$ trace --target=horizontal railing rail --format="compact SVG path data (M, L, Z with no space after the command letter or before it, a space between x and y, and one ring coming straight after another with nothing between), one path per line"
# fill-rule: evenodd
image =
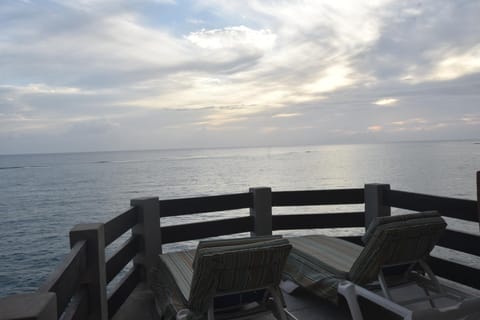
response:
M313 190L301 191L278 191L272 192L272 207L307 206L341 205L363 204L365 200L364 193L364 189L355 189L350 189ZM272 215L272 230L290 230L331 228L354 227L365 227L364 211L361 212L344 212L312 214L280 214Z
M134 266L133 268L129 270L125 277L116 285L113 291L109 294L108 299L108 315L110 319L115 315L122 305L130 295L140 282L142 278L141 275L140 269L138 266Z
M480 256L480 234L474 234L462 231L447 229L440 240L438 244L439 246L459 251L473 255Z
M273 230L288 230L311 229L334 228L365 227L364 212L342 212L340 213L303 214L281 215L272 215L272 226Z
M193 198L189 198L166 200L161 200L159 204L160 212L160 217L166 217L201 213L221 211L234 210L248 208L252 207L252 193L238 193L240 194L235 194L215 196L210 196Z
M388 206L393 207L410 210L419 211L436 210L443 216L455 218L463 220L478 222L479 217L478 216L477 202L472 200L459 199L422 194L395 190L391 190L386 192L384 204Z
M68 306L61 317L62 320L73 320L88 319L88 290L84 285L72 298Z
M79 241L74 245L69 253L63 261L50 276L42 286L37 290L40 292L55 292L57 299L57 312L59 318L67 308L70 301L77 293L81 288L83 279L87 271L87 241Z
M437 257L430 257L430 265L434 273L439 276L448 279L468 286L476 289L480 289L480 269L475 267Z
M272 206L278 207L283 206L305 206L328 205L355 204L364 204L364 189L335 189L333 190L318 190L296 191L280 191L272 192Z
M139 236L131 236L128 240L123 243L120 247L114 254L110 256L106 263L106 269L107 283L109 283L123 270L126 265L132 261L139 251Z
M218 236L235 234L239 233L250 232L253 230L253 217L248 216L246 217L234 218L193 223L168 226L162 227L162 244L186 241Z
M105 223L105 244L107 246L117 239L122 235L129 230L138 223L138 219L137 215L138 213L138 208L132 207L123 213Z

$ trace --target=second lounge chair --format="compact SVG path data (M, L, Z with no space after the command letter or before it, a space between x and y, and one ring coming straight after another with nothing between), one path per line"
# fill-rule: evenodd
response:
M360 246L340 239L321 235L304 236L289 239L293 247L284 271L284 276L312 293L336 303L338 299L338 285L343 281L347 280L359 285L366 285L378 280L385 295L389 295L383 272L384 267L406 265L409 271L418 264L432 277L432 282L437 280L426 263L425 260L439 239L446 227L446 222L434 211L428 212L376 218L369 227L363 238L366 247Z

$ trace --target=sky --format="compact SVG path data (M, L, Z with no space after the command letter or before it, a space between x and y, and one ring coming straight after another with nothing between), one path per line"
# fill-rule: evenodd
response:
M187 1L173 0L0 0L0 154L66 152L112 150L267 146L436 140L480 139L480 1L450 0L404 1L374 0L299 1L223 0Z

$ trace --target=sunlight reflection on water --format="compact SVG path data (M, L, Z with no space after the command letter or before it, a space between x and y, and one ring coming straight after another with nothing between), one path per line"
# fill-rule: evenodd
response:
M89 222L105 222L128 208L130 198L154 196L164 199L247 192L250 187L269 186L275 191L353 188L362 188L365 183L390 183L393 189L471 199L475 199L475 172L480 162L480 146L467 142L438 142L434 143L405 143L387 144L225 149L79 153L64 154L0 156L0 236L0 296L21 292L30 291L41 283L69 250L68 232L75 224ZM363 211L363 206L327 206L329 207L275 208L274 214L352 211ZM215 219L248 214L245 210L241 212L215 213L193 217L189 216L162 220L162 225L187 221L201 221L207 217ZM164 250L173 250L183 246L193 248L196 242L168 246ZM359 229L344 229L335 231L347 235L359 233ZM478 232L478 225L468 224L467 228ZM332 230L321 230L327 234L332 234ZM283 232L289 235L299 232ZM453 221L452 226L460 226ZM114 243L109 250L118 245Z

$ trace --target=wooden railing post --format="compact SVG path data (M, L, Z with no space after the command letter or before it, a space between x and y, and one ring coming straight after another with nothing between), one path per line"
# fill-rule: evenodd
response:
M374 218L384 216L391 216L391 210L390 206L384 205L384 194L390 190L390 184L365 184L364 194L365 202L365 228L367 228Z
M259 188L250 188L250 192L252 193L253 197L253 206L250 210L250 214L254 219L254 231L250 233L253 236L259 236L272 235L272 195L271 188L267 187L261 187Z
M18 320L57 320L57 312L56 295L52 292L47 292L45 293L41 293L21 294L10 296L0 299L0 319L5 320L13 319Z
M480 171L477 171L476 176L476 180L477 198L477 208L479 224L479 231L480 229Z
M80 224L75 226L70 232L70 244L72 248L76 242L83 240L87 241L87 276L85 280L87 284L88 296L88 302L90 319L99 319L103 320L108 318L106 290L106 275L105 252L105 238L104 225L100 223L93 223L89 224Z
M149 198L131 199L131 205L139 208L138 215L139 223L133 229L133 233L141 236L141 254L134 259L135 264L143 266L142 276L142 280L150 284L151 282L149 271L156 263L158 255L162 253L161 232L160 226L159 203L158 197L153 197Z

